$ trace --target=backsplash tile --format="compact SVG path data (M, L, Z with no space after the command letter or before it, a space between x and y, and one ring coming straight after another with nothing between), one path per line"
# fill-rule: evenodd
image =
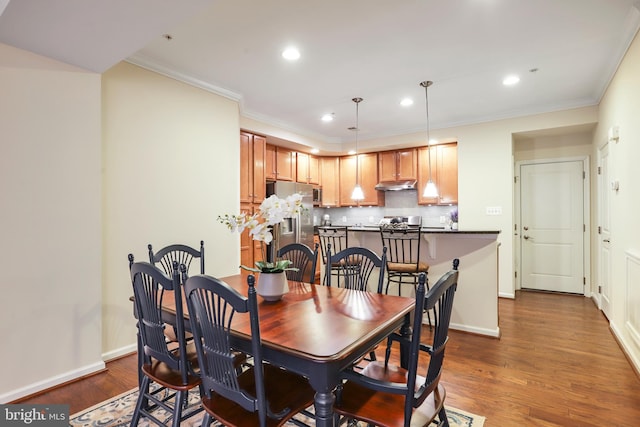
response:
M314 218L318 226L324 214L329 214L333 225L346 225L350 226L359 225L376 224L385 216L397 216L420 215L422 218L422 225L429 227L441 227L445 225L440 222L440 217L444 215L448 221L449 213L458 207L456 205L450 206L421 206L417 205L417 190L403 190L399 191L388 191L385 195L385 207L357 207L335 208L314 208Z

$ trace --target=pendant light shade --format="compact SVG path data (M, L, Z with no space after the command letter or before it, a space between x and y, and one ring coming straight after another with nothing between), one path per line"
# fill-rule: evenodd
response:
M359 103L364 99L360 98L353 98L352 100L356 105L356 119L355 134L356 134L355 141L355 150L356 172L356 183L351 195L351 199L355 201L359 201L364 199L364 194L359 182L359 168L358 151L359 111Z
M429 111L428 92L428 87L434 83L431 81L424 81L419 84L425 88L426 110L427 134L428 165L429 175L428 181L424 189L423 193L423 197L428 198L438 198L438 192L437 188L435 184L432 180L431 163L430 135Z

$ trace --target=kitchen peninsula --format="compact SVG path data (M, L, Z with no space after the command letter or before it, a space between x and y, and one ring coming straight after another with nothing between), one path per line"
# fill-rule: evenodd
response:
M495 337L501 336L498 321L498 255L499 245L497 238L500 231L460 230L447 230L439 228L423 227L420 254L421 260L429 264L428 282L433 283L443 274L450 269L453 258L460 259L458 288L456 293L450 327L458 330ZM353 226L349 228L349 246L363 246L371 249L378 254L382 254L382 243L378 226ZM397 289L390 289L394 294Z

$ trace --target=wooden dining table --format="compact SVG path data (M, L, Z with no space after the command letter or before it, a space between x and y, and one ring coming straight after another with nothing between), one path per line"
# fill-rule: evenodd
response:
M259 318L264 360L306 377L315 391L315 402L316 426L334 426L333 404L335 400L334 391L339 382L340 372L351 367L391 333L402 326L406 315L412 311L415 305L414 298L381 294L289 281L289 292L276 302L268 302L259 297ZM248 320L237 318L232 325L233 335L233 348L251 354L250 324ZM246 281L247 273L220 279L246 296L249 288ZM165 321L171 323L177 321L173 293L166 293L163 304ZM185 318L189 315L184 308Z

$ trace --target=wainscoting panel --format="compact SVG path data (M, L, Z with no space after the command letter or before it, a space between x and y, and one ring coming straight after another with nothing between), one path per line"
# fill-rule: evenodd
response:
M636 346L640 347L640 254L634 251L626 250L626 291L627 295L626 302L626 315L625 326Z

